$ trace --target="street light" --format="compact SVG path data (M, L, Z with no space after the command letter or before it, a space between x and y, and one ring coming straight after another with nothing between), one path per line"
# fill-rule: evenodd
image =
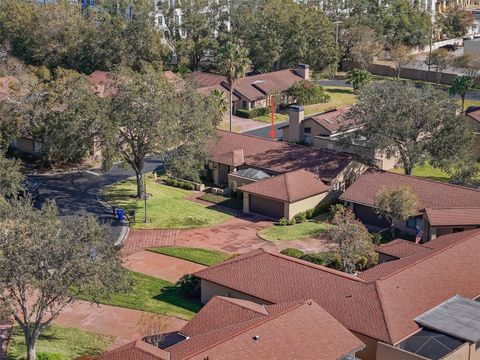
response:
M146 175L144 171L143 175L143 179L144 195L144 223L147 223L147 196L146 179Z

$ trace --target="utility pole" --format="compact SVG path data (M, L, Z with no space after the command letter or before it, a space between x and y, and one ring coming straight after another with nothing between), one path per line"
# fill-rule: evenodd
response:
M432 4L430 6L430 36L429 47L428 64L427 81L428 81L431 70L431 61L433 42L434 28L434 9L432 8L433 2L433 0L431 0L432 2Z
M144 223L147 223L147 194L146 179L146 175L144 172L143 178L144 196Z

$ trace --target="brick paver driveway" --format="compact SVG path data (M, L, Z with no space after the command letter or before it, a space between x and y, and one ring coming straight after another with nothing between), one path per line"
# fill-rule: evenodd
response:
M165 246L171 246L194 247L225 251L229 253L244 253L257 248L262 248L277 251L290 247L294 247L307 251L326 251L331 249L331 245L324 241L316 239L312 239L278 242L273 243L259 238L257 232L267 227L271 226L273 222L251 215L240 215L221 224L211 227L183 230L139 230L131 229L122 249L123 256L129 256L150 247Z
M142 316L143 312L141 311L123 308L104 305L98 305L82 301L78 301L66 307L66 308L54 322L59 325L77 328L115 337L118 338L112 346L114 348L134 340L139 339L142 335L138 323ZM164 332L176 331L180 330L187 322L177 318L172 318L172 323Z
M133 271L160 278L168 281L174 283L178 280L185 274L190 274L201 270L205 268L205 266L188 261L148 251L140 251L126 257L124 261L124 266Z

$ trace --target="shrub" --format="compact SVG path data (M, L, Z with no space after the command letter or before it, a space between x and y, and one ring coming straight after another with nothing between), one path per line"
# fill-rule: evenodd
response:
M64 358L61 354L57 353L50 353L44 352L40 352L38 353L37 354L37 360L64 360Z
M302 250L294 248L287 248L279 252L281 253L281 254L292 257L297 258L301 258L304 254L304 252Z
M262 108L255 108L250 110L244 109L238 109L236 112L236 116L249 119L265 115L269 113L270 113L270 108L266 107Z
M301 212L297 214L294 217L295 222L299 224L305 222L307 219L306 213L305 212Z
M279 219L279 225L280 225L284 226L289 225L289 220L287 218L283 217Z
M287 225L295 225L297 223L294 217L293 219L289 220Z
M186 296L190 298L199 298L201 294L201 292L200 279L197 277L191 274L186 274L176 282L175 286Z
M287 91L288 96L293 97L299 105L307 105L320 103L324 103L330 101L330 96L324 92L323 87L310 81L302 80L294 83Z
M169 186L181 188L188 190L195 190L195 185L191 183L184 181L179 180L171 178L167 178L163 181Z
M314 218L316 214L315 213L315 209L309 209L305 211L305 214L306 218L310 220L310 219Z
M340 260L337 254L333 252L323 252L321 253L314 253L306 254L300 257L300 259L319 265L324 266L335 269L339 269L340 267Z

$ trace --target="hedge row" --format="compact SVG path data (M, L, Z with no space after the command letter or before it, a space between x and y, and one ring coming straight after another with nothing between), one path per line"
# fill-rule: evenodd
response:
M189 190L195 190L195 185L191 183L184 181L171 178L166 178L164 181L167 185L184 189Z
M269 114L271 110L267 107L263 107L265 108L255 108L250 110L242 109L238 109L236 112L236 116L249 119Z

